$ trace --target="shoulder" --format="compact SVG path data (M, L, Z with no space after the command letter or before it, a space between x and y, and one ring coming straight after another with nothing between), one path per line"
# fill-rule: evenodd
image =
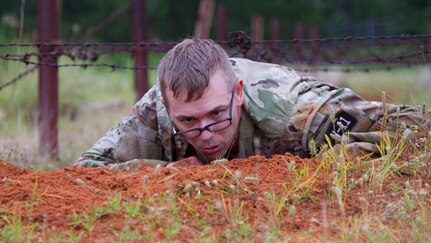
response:
M139 120L142 124L150 127L156 130L158 125L157 116L157 110L158 104L160 101L159 93L158 95L159 89L157 83L152 87L151 87L147 92L135 105L133 111L134 114Z
M296 95L295 88L302 78L298 73L293 70L278 64L258 62L242 58L231 58L232 67L236 74L238 79L243 80L244 86L244 106L245 110L250 116L256 126L263 131L266 137L271 138L276 138L284 129L285 125L289 119L297 96Z
M249 79L265 79L272 78L277 81L288 80L294 80L298 79L302 76L293 69L287 67L279 64L261 62L253 61L248 59L242 58L230 58L231 65L235 73L237 74L238 78Z

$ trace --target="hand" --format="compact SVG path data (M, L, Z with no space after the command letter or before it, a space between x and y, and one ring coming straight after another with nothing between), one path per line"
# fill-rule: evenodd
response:
M170 163L165 167L167 168L172 172L176 172L180 170L186 170L190 168L192 166L199 166L204 164L197 158L198 157L192 156L175 162Z
M164 161L159 160L141 159L135 159L124 162L112 164L108 164L107 167L114 169L128 171L136 171L140 169L144 166L155 167L159 164L163 166L167 163Z

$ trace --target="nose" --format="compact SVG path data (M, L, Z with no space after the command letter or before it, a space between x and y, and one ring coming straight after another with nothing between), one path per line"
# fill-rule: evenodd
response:
M202 140L206 141L212 138L212 137L214 133L215 132L212 132L208 130L203 130L201 133L199 138Z

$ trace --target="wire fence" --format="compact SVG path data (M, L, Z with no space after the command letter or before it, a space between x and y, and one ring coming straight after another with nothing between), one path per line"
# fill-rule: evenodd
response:
M243 32L231 32L228 41L222 41L218 42L228 53L232 57L242 57L254 60L290 65L294 65L298 71L307 72L321 71L326 72L368 72L376 70L390 70L417 65L425 65L431 63L431 35L372 36L316 39L271 40L254 42ZM85 69L93 67L105 67L114 71L118 69L131 70L140 70L157 69L153 66L129 66L99 61L102 55L109 55L113 53L123 53L132 54L138 52L166 52L178 43L176 42L146 42L114 43L36 43L6 43L0 44L0 60L12 62L17 62L33 66L26 69L11 80L0 84L0 90L15 83L23 77L32 72L39 66L45 66L57 68L78 67ZM60 63L44 60L51 60L60 57L68 57ZM31 49L31 51L20 53L12 48Z

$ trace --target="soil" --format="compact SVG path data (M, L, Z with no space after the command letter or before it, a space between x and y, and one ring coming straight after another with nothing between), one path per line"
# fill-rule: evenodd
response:
M20 218L26 225L34 225L33 234L41 241L54 235L69 232L84 232L81 240L95 241L119 238L118 233L126 226L144 235L150 231L150 240L170 240L164 226L174 224L173 219L184 224L175 235L174 239L184 240L207 236L222 236L230 226L246 223L252 227L252 241L259 241L264 238L268 228L275 224L282 234L301 237L308 231L307 239L319 239L323 236L330 237L336 233L340 219L364 212L382 211L389 201L393 202L402 195L393 190L395 184L404 187L406 180L413 189L430 184L431 180L411 174L390 176L379 189L370 192L370 187L358 185L351 188L349 193L342 194L344 205L340 206L333 192L334 185L330 175L317 166L322 163L317 159L304 159L288 154L267 158L256 155L247 159L238 159L219 164L192 167L188 170L174 173L162 167L159 172L150 167L145 167L135 172L122 172L104 168L91 168L69 167L43 172L35 172L28 169L21 169L10 163L0 161L0 227L11 224L12 216ZM116 195L120 195L123 205L129 202L142 202L141 216L154 215L158 212L158 219L142 219L127 216L125 212L112 210L96 217L91 232L84 230L84 225L73 220L74 215L90 214L96 208L107 208L107 202ZM279 214L275 213L277 208L276 203L283 199L283 195L290 195ZM177 196L175 201L160 200L173 193ZM238 222L234 222L233 213L240 208ZM347 180L357 180L361 175L353 176ZM293 193L289 188L303 188ZM301 187L301 183L307 184L311 187ZM429 187L425 187L426 193L431 192ZM203 220L205 227L199 224Z

